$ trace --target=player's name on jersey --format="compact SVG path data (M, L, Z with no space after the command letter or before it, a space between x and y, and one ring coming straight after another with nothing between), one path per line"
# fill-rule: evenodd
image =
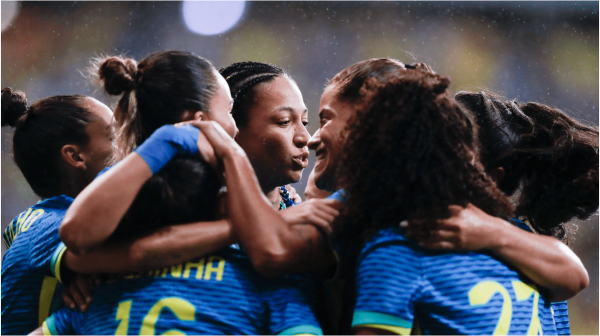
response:
M217 256L208 256L173 266L147 272L140 274L131 274L125 275L119 278L124 280L145 277L182 278L187 279L189 278L204 281L216 280L222 282L226 264L226 260L224 258Z
M22 213L18 216L16 224L14 220L10 222L4 233L3 237L5 244L6 248L9 248L17 237L17 235L28 230L34 222L44 214L44 209L34 209L30 208Z

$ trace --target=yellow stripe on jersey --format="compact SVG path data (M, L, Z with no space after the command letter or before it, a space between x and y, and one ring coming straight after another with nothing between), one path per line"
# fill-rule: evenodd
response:
M61 274L60 274L62 258L64 254L67 249L64 243L60 242L56 250L55 251L51 261L51 270L54 276L62 283Z
M42 325L43 333L43 335L52 335L52 334L49 329L45 320Z
M57 285L59 281L54 277L45 276L42 285L40 295L39 303L38 324L42 324L48 318L53 296Z
M360 325L357 325L353 326L354 328L361 327L380 329L389 331L399 335L410 335L411 333L411 328L406 328L394 326L378 324L364 324Z

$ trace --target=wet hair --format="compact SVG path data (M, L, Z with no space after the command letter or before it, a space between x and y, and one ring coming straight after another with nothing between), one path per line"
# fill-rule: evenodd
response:
M514 100L507 101L492 93L480 92L458 92L455 97L458 101L475 114L480 130L482 161L488 171L500 167L504 169L505 176L499 183L500 189L508 195L519 194L515 215L526 218L537 232L547 235L551 235L566 242L570 228L565 224L574 218L585 219L592 215L598 208L599 198L598 179L599 171L598 140L598 128L584 124L570 117L558 109L534 102L521 103Z
M348 134L339 171L340 184L348 194L343 215L349 223L344 229L351 239L364 239L383 228L397 227L399 222L406 219L430 219L445 218L449 215L447 207L453 204L465 206L470 202L493 216L508 218L512 213L511 203L486 173L479 159L476 123L470 113L462 108L447 91L450 81L447 77L418 70L397 69L388 73L380 80L365 78L360 89L363 106L349 122L347 129ZM353 249L361 245L355 243ZM350 77L349 84L355 80Z
M217 196L221 187L221 183L210 166L198 157L176 157L144 184L116 230L111 237L111 241L131 239L151 230L167 225L203 221L211 221L216 219Z
M209 112L209 102L215 93L217 86L214 66L207 60L188 52L170 50L154 53L144 58L138 63L130 58L112 56L97 60L91 70L97 74L107 93L113 95L122 95L118 103L115 113L115 118L120 128L117 134L117 152L115 156L115 161L119 161L147 139L155 130L164 125L181 122L183 114L187 111L198 111Z
M59 168L62 147L68 144L87 145L90 140L85 127L96 118L93 113L83 107L83 101L89 97L77 95L69 95L55 96L39 100L30 106L27 105L26 95L20 91L15 91L10 88L2 88L2 107L1 126L8 125L15 128L13 139L13 154L14 160L35 193L43 198L50 198L61 194L61 182L63 178Z
M238 62L223 68L219 69L219 73L225 78L229 86L234 101L233 105L232 114L238 128L242 128L247 125L249 118L249 111L254 105L256 101L257 87L262 83L270 82L279 76L285 76L291 79L289 75L282 69L274 65L257 62Z
M365 101L363 86L367 79L376 80L383 80L389 73L400 69L404 69L405 65L401 62L397 60L388 58L381 58L377 59L370 59L356 63L346 68L340 72L330 80L327 86L338 85L338 92L336 98L342 102L353 104L359 104Z

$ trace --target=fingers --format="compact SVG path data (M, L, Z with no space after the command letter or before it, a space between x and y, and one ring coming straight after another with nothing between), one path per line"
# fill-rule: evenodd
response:
M76 279L76 283L79 289L82 294L85 301L86 305L88 305L92 302L93 293L88 276L81 276L77 276Z
M68 307L72 310L74 310L76 306L75 303L74 299L72 297L69 289L67 288L65 288L62 293L62 296L63 300L67 307Z
M70 291L70 296L73 300L74 303L77 308L83 312L87 309L83 293L81 291L75 280L73 280L66 290Z

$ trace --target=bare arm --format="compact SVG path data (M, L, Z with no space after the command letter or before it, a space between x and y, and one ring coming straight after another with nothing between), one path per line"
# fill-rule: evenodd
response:
M191 122L200 129L212 144L216 154L223 161L228 191L228 206L230 218L237 235L245 248L257 271L264 276L276 276L284 273L317 270L334 262L335 258L328 245L327 238L316 226L303 224L289 226L280 213L272 208L261 190L253 169L243 150L225 133L212 123Z
M68 250L65 254L63 261L65 266L75 272L91 274L135 272L152 270L173 265L206 255L237 242L230 223L227 219L213 222L202 222L167 226L154 231L143 237L127 242L105 245L85 255L77 255Z
M588 286L589 280L587 272L580 260L566 245L552 237L544 236L525 231L501 219L489 215L470 203L466 208L455 206L450 207L452 217L431 223L415 222L401 224L407 236L417 240L425 247L437 249L462 250L470 251L487 250L519 270L537 284L548 290L548 301L562 301L572 297Z
M133 202L142 186L152 175L150 168L138 154L132 153L110 170L96 179L77 196L67 212L59 230L60 238L73 254L87 253L98 247L114 232L120 221Z

